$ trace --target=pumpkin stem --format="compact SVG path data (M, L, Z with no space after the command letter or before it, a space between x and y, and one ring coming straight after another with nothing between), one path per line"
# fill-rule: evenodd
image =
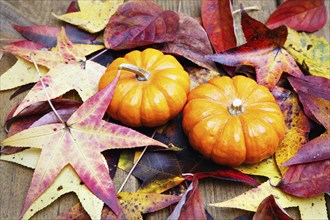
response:
M150 73L144 69L141 68L131 64L123 63L124 64L120 64L118 67L119 70L126 70L135 73L136 75L137 80L142 81L147 81L150 77Z
M231 105L228 108L229 113L232 115L238 115L244 113L245 109L245 108L242 104L242 100L237 98L235 98Z

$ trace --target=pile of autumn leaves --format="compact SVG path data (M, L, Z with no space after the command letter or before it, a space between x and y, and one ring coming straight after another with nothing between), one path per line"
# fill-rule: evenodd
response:
M325 39L312 37L281 25L285 24L297 30L316 31L326 23L319 19L319 24L309 24L301 30L299 19L292 24L278 18L283 14L293 13L292 4L306 4L301 1L288 0L275 11L267 22L268 27L252 18L243 9L241 23L247 43L237 47L230 3L229 1L202 1L202 24L187 15L163 9L155 3L148 2L96 1L78 1L80 11L55 17L80 27L92 34L86 33L68 25L64 28L37 26L29 27L13 26L31 41L18 41L5 46L3 50L17 56L18 62L1 77L1 90L11 89L32 82L37 82L19 105L12 110L6 119L10 137L2 141L2 146L7 146L1 159L18 163L35 169L26 200L20 218L28 218L63 194L74 191L83 205L75 207L69 212L62 215L66 218L77 214L89 216L93 219L106 218L142 218L141 214L156 211L179 201L170 217L172 219L190 217L205 219L203 200L198 188L198 179L208 177L225 178L257 185L253 179L243 174L264 175L276 181L277 188L271 187L267 181L258 188L283 199L278 201L282 207L300 206L300 212L308 207L294 197L312 197L309 203L322 208L323 194L330 191L329 156L328 144L330 140L328 131L329 127L329 44ZM116 80L100 93L97 89L98 81L106 68L96 62L108 52L103 51L96 57L85 57L105 48L112 52L145 46L156 47L164 52L183 57L214 74L219 68L213 61L223 64L229 75L235 75L234 70L227 66L241 66L240 73L249 74L245 65L254 67L253 73L258 83L267 86L272 92L285 117L288 130L284 140L270 165L269 160L254 167L244 166L233 169L200 173L194 173L194 177L180 175L163 180L166 186L151 190L147 187L136 193L121 192L117 195L112 182L113 175L109 175L109 171L118 161L105 160L101 152L111 149L132 148L148 145L167 146L160 142L129 128L105 121L102 118L114 91ZM261 203L262 197L246 210L255 211L260 203L256 216L263 218L261 209L277 208L274 197L270 196ZM185 181L192 181L182 196L159 194ZM71 90L76 90L84 104L64 99L54 99ZM309 141L310 126L314 126L319 131L313 139ZM240 202L213 204L222 207L232 207ZM96 34L104 29L104 43L99 41ZM319 10L323 13L324 1L316 1ZM48 37L45 41L40 36L40 30L44 30ZM155 183L150 182L151 188L160 183L162 179L154 179ZM49 108L48 99L51 99L56 112ZM290 201L283 201L284 193ZM281 218L290 218L281 212ZM268 174L261 171L267 166ZM39 82L38 73L44 77ZM326 216L325 210L318 217ZM95 14L103 15L95 20ZM110 208L103 208L103 202ZM43 47L54 48L48 51ZM39 66L37 72L34 62ZM32 147L25 150L21 147ZM281 169L279 174L276 165ZM23 73L18 76L17 71Z

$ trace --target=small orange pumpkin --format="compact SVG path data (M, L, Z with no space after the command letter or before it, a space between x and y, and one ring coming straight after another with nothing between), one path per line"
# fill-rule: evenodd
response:
M100 80L99 85L100 90L109 84L115 77L120 69L120 77L111 102L106 112L113 118L120 121L124 124L132 127L145 126L152 127L162 125L182 111L187 99L190 88L190 81L188 73L184 70L180 63L172 55L165 55L159 50L148 48L141 52L136 50L129 53L122 57L115 60L107 67L106 71Z
M202 84L191 91L188 97L187 103L183 111L183 118L182 125L184 130L187 135L192 146L204 156L211 159L217 163L232 166L236 166L245 163L251 164L256 163L272 155L284 137L285 131L285 123L282 113L273 96L266 87L259 85L252 79L242 76L236 76L232 78L225 76L212 79L208 83Z

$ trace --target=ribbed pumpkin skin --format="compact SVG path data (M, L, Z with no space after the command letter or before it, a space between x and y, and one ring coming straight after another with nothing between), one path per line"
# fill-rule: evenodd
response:
M133 127L145 126L152 127L162 125L182 111L187 99L190 88L190 81L188 73L184 70L180 63L171 55L165 55L159 50L149 48L141 52L136 50L129 53L122 57L115 60L110 64L101 78L99 84L100 91L113 80L118 72L118 66L124 63L134 65L143 69L150 73L150 78L146 81L139 81L134 73L124 70L120 70L120 77L111 102L106 112L113 118L120 121L124 124Z
M284 137L285 131L285 123L282 113L273 96L266 87L259 85L253 80L243 76L236 76L232 78L224 76L215 78L206 83L199 86L192 90L188 97L187 103L183 111L183 118L182 125L184 130L187 135L192 146L204 156L211 159L217 163L230 166L236 166L243 163L254 164L270 156L275 152L277 147ZM237 98L241 100L245 110L243 113L236 115L229 114L228 108L233 102Z

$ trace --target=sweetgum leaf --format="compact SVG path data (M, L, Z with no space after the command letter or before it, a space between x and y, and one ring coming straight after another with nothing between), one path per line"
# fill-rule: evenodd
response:
M201 14L203 26L205 29L216 53L232 48L236 46L236 38L232 13L232 6L230 0L215 0L211 1L207 0L203 0L201 7Z
M179 25L176 36L175 40L170 42L166 42L161 49L164 53L169 53L182 56L200 66L210 70L217 70L216 66L215 66L214 62L208 60L203 56L208 55L213 53L212 47L208 38L207 34L203 28L197 20L187 15L178 12L179 18Z
M154 193L120 192L117 196L120 203L121 211L117 216L112 210L105 206L102 211L101 220L114 219L143 219L141 214L151 213L162 209L180 200L180 196L159 194ZM89 217L85 211L80 204L77 204L70 209L71 210L66 211L57 217L56 220L73 219L89 219Z
M161 43L175 40L179 22L179 16L174 11L164 10L158 5L155 3L147 1L134 1L132 2L128 2L121 5L116 12L110 19L105 29L104 36L104 41L106 48L117 50L134 48L139 46L143 46L155 43Z
M36 213L46 207L57 199L61 196L70 192L74 192L77 196L85 210L86 215L91 217L93 219L99 219L101 215L102 208L104 203L91 192L81 181L79 177L70 165L66 165L62 170L51 185L34 201L24 215L22 219L27 219L32 217ZM36 148L30 148L16 154L8 155L2 155L0 158L5 161L14 162L33 169L37 166L37 162L41 154L41 150Z
M263 200L270 195L274 195L277 200L277 202L282 208L297 207L299 208L300 214L302 220L315 219L327 219L327 211L325 199L323 195L312 197L307 199L305 198L301 198L287 194L281 190L273 186L273 184L277 184L280 180L277 178L272 178L272 185L268 182L263 183L256 188L254 188L240 195L229 200L217 203L211 204L211 206L220 207L236 208L255 212L262 201Z
M276 202L276 201L273 195L271 195L267 197L260 203L256 212L253 217L253 220L293 220Z
M231 66L249 65L255 67L258 83L267 87L272 90L279 80L283 72L285 72L296 77L303 77L303 74L292 57L283 47L285 41L288 33L286 26L281 26L273 30L270 30L263 24L250 17L245 11L243 11L241 21L243 31L247 40L247 43L237 47L212 55L208 55L207 57L212 60L219 63Z
M284 177L282 179L278 184L277 187L289 194L299 197L311 197L323 194L324 193L330 192L330 159L326 159L328 160L324 160L316 162L301 164L290 166Z
M65 124L61 123L55 123L28 129L14 135L2 141L1 145L8 146L28 146L42 149L41 155L35 170L25 203L22 211L20 217L22 217L36 199L49 187L63 167L69 164L71 165L80 178L91 191L117 214L120 210L113 184L108 172L108 167L103 164L104 160L101 152L107 149L132 148L137 146L146 145L156 145L166 147L165 145L133 130L125 127L103 121L102 118L112 98L118 78L118 76L111 84L90 98L75 111Z
M19 57L17 57L17 60L15 64L9 69L0 76L0 91L12 89L21 86L31 83L37 82L39 79L38 73L34 66L34 64L30 62ZM39 70L41 75L44 76L48 71L47 67L39 66Z
M59 64L69 64L82 62L86 61L85 56L103 48L103 45L87 45L73 44L68 38L63 27L57 38L57 46L51 51L45 50L41 50L40 51L41 47L35 48L28 47L28 48L24 45L19 44L15 43L10 44L3 47L4 51L9 52L15 55L32 62L31 55L36 63L44 66L50 69L54 67ZM38 44L33 42L32 42L29 44Z
M91 33L101 32L105 27L109 19L117 9L118 6L123 3L123 0L107 0L103 1L99 0L78 0L78 3L80 11L76 12L73 12L61 15L57 15L53 14L56 18L77 26Z
M80 63L70 64L58 64L56 68L52 68L42 79L42 80L46 87L48 96L52 99L64 94L71 90L76 90L82 99L84 101L96 93L98 90L97 86L99 79L104 72L105 71L105 67L91 61L87 61L84 67ZM21 102L18 107L15 111L13 115L16 115L25 108L35 103L48 100L42 84L40 80L38 83L36 83L26 96Z
M285 1L271 14L266 23L267 26L272 29L276 28L281 25L285 25L298 31L313 32L319 30L326 24L327 20L327 12L325 2L324 0L305 1L295 0L291 0L289 1Z

